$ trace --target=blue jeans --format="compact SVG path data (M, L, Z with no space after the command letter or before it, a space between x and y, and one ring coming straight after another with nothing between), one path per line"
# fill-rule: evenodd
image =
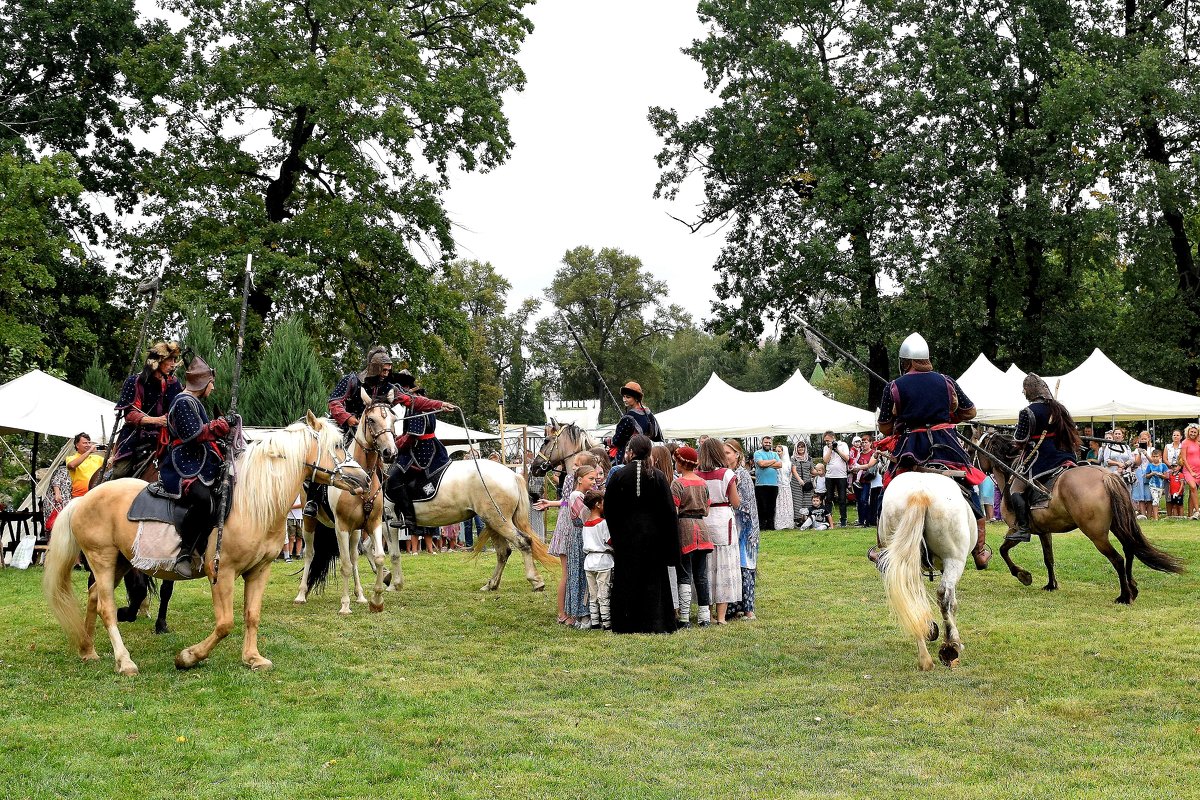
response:
M481 534L484 526L482 519L478 516L474 516L467 519L464 523L464 540L465 544L468 548L473 546L474 540L474 534L476 530Z

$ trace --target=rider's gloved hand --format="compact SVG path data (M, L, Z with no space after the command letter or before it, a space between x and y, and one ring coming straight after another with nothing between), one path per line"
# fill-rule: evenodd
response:
M230 430L230 425L226 418L220 417L207 424L208 433L215 438L220 438L226 436Z

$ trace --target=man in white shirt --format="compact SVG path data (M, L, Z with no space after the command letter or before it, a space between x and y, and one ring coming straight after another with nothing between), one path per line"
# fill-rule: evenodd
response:
M822 459L826 466L826 474L827 496L830 501L828 508L832 527L833 504L837 502L839 511L840 526L845 527L847 523L847 508L848 470L850 459L850 450L845 442L838 441L832 431L826 431L824 435L825 444Z

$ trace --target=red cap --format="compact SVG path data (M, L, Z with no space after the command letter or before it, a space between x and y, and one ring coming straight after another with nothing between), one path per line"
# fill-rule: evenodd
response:
M698 465L698 456L697 452L694 448L685 445L677 449L675 453L676 460L682 461L694 465Z

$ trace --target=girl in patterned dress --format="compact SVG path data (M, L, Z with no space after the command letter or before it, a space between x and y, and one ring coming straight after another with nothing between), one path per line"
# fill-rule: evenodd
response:
M741 586L741 600L730 604L726 615L741 616L752 621L755 617L756 566L760 532L759 516L753 489L753 480L745 467L746 456L738 439L727 439L725 451L729 457L728 465L737 477L738 495L742 502L734 504L734 519L738 534Z
M566 546L567 556L565 607L567 618L575 620L576 627L583 629L590 627L590 614L586 573L584 567L583 526L590 514L584 502L584 497L594 486L597 474L597 468L590 464L577 467L574 474L575 486L569 497L567 511L571 527L567 535Z
M733 517L732 507L741 504L735 473L725 466L728 448L718 438L710 438L701 443L699 454L699 469L695 474L706 483L710 501L709 513L705 520L705 534L714 546L713 556L709 560L709 582L713 605L712 612L716 624L726 624L727 605L742 600L741 588L739 540Z

